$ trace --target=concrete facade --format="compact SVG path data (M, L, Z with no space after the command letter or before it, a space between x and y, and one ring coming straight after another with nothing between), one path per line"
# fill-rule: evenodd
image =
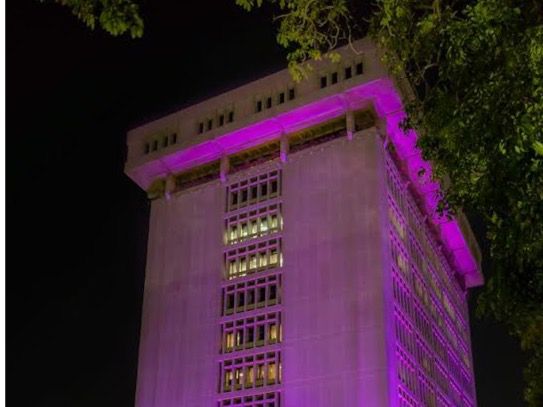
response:
M130 131L128 138L129 154L125 171L144 189L153 189L149 241L136 402L137 407L325 407L380 406L476 406L466 298L467 287L481 284L480 257L468 226L458 220L445 221L433 213L436 183L414 178L420 168L428 168L414 145L416 134L400 134L399 123L403 115L399 94L378 62L378 53L366 39L355 44L362 52L356 55L343 48L341 64L318 64L314 75L305 83L294 85L286 70ZM375 121L362 126L361 113L368 113Z

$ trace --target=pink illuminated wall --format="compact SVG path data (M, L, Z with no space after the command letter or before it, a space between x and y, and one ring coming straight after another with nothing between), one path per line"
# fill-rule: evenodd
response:
M436 208L440 187L431 177L431 165L424 161L416 145L416 132L404 132L399 126L405 115L399 93L390 79L383 78L360 84L174 152L130 166L126 172L145 190L155 180L205 164L359 110L373 108L379 120L379 126L293 153L244 170L152 202L152 207L138 380L137 407L233 407L476 406L465 289L483 283L479 265L456 219L437 215Z

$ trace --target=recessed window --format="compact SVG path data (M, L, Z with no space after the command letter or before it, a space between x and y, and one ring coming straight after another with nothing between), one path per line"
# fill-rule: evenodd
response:
M268 97L266 101L266 106L267 108L271 108L272 106L272 98L270 97Z
M350 66L345 68L344 75L345 79L350 79L352 76L352 69Z
M158 148L158 140L154 140L152 146L152 151L156 151Z
M327 85L327 78L326 76L322 76L320 80L320 86L321 88L325 88Z
M204 132L204 123L202 122L200 122L198 126L198 133L200 134Z
M170 135L170 144L176 144L177 140L177 135L178 134L174 133Z
M332 84L336 84L338 81L338 74L339 73L335 72L333 74L332 72L331 78L331 82Z
M149 143L145 143L144 152L146 154L148 154L150 151L150 145Z
M231 110L228 114L228 121L229 123L233 122L234 118L234 112L232 111Z
M211 130L213 126L213 120L211 119L210 118L207 122L207 131Z
M278 103L281 104L285 102L285 94L286 93L282 92L279 94Z
M289 100L293 100L295 97L295 90L294 88L290 88L288 92L288 96Z
M219 126L223 126L224 124L224 119L225 119L224 115L220 115L219 118Z
M257 101L256 106L256 112L261 112L262 110L262 101Z
M361 62L357 64L356 65L356 75L360 75L363 74L363 63Z
M163 138L162 142L162 146L163 148L168 146L169 142L169 140L167 136Z

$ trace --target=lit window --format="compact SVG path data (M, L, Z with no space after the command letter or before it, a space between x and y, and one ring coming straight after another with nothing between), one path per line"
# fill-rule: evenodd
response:
M271 216L271 228L275 230L276 229L278 228L278 216L274 214L272 215Z
M244 238L248 236L248 227L247 223L242 223L241 226L241 237Z
M274 265L278 263L278 254L277 249L273 249L271 252L270 257L270 262L269 260L270 265Z
M254 374L254 370L253 366L248 366L246 372L245 387L251 387L253 386Z
M226 351L230 351L233 349L234 345L234 336L233 332L228 332L226 335L226 344L225 342Z
M224 386L225 390L230 390L233 378L233 373L231 370L227 370L225 371L224 380Z
M236 333L236 346L240 346L243 345L243 332L242 330L238 330Z
M260 267L266 267L268 263L267 260L268 260L267 257L266 252L261 252L260 254L259 252Z
M276 368L275 363L271 362L273 363L268 364L268 384L272 384L275 383L276 379Z
M256 383L257 385L261 385L263 384L264 376L264 365L262 364L258 364L256 368Z
M257 268L257 258L256 254L254 254L250 256L250 260L249 267L250 270L253 270Z
M260 219L260 231L264 233L267 232L268 228L268 221L267 217L264 217Z
M269 341L273 343L274 343L277 341L278 335L277 325L274 323L269 326Z

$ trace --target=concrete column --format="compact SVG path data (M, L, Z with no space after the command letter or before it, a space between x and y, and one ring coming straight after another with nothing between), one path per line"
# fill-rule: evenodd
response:
M176 185L175 178L173 174L169 174L166 178L165 185L165 196L167 200L169 200L171 196L171 194L175 191L176 187Z
M223 183L227 181L228 174L230 167L229 160L229 156L225 155L221 157L220 162L220 179Z
M283 163L286 163L287 161L289 150L289 144L288 139L286 134L281 135L280 144L280 158Z
M346 122L347 136L348 140L352 140L355 130L355 126L354 115L353 111L349 109L349 110L346 111Z

